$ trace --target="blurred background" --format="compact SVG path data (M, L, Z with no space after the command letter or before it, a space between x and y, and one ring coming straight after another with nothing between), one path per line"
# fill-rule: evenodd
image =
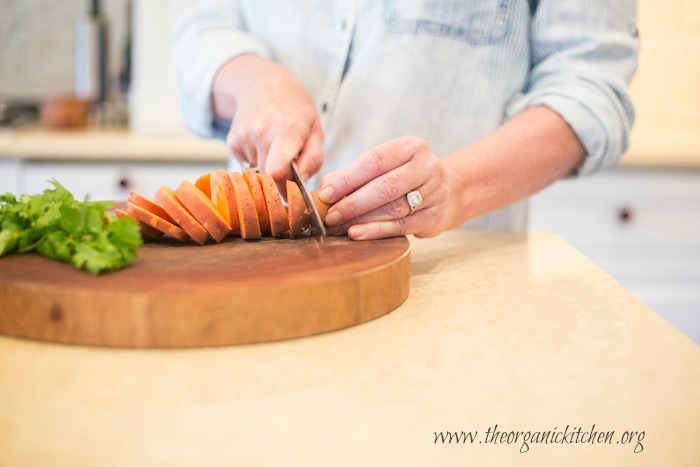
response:
M47 179L56 178L80 197L88 194L94 199L123 199L132 188L151 195L159 185L176 186L183 178L192 178L226 164L228 153L219 142L197 140L185 132L179 112L169 48L171 27L176 17L193 0L0 0L0 192L29 193L44 190ZM630 150L617 169L585 179L562 181L532 198L530 229L557 231L644 302L696 342L700 343L700 48L700 3L696 0L639 0L638 21L642 45L639 68L631 89L637 112ZM86 107L86 98L97 103ZM629 316L631 327L636 317Z

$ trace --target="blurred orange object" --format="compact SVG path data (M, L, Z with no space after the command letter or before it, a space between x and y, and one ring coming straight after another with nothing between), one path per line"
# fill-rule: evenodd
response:
M40 115L43 125L52 128L84 128L87 124L91 101L70 96L59 96L48 98L42 102Z

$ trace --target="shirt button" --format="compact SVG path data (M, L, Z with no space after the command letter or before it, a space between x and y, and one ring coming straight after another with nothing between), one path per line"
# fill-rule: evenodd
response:
M347 27L347 23L344 19L341 23L341 30L344 31L345 31Z
M321 107L322 111L323 112L325 113L327 111L328 105L326 102L324 102Z

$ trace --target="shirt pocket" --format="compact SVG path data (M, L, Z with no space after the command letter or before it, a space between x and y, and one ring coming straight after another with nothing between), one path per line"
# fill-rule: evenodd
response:
M384 0L383 19L385 27L389 32L418 35L423 34L460 40L472 44L492 44L497 42L505 36L507 25L507 14L510 0Z

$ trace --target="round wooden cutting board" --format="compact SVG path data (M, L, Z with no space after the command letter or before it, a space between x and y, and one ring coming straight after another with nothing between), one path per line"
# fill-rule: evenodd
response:
M356 242L344 237L269 239L252 242L229 238L224 243L199 246L163 241L148 243L141 247L137 261L129 268L95 277L65 264L45 259L35 254L11 255L0 259L0 334L66 343L126 347L198 347L269 341L309 335L340 329L381 316L399 306L408 297L410 273L409 242L405 237L373 241Z

